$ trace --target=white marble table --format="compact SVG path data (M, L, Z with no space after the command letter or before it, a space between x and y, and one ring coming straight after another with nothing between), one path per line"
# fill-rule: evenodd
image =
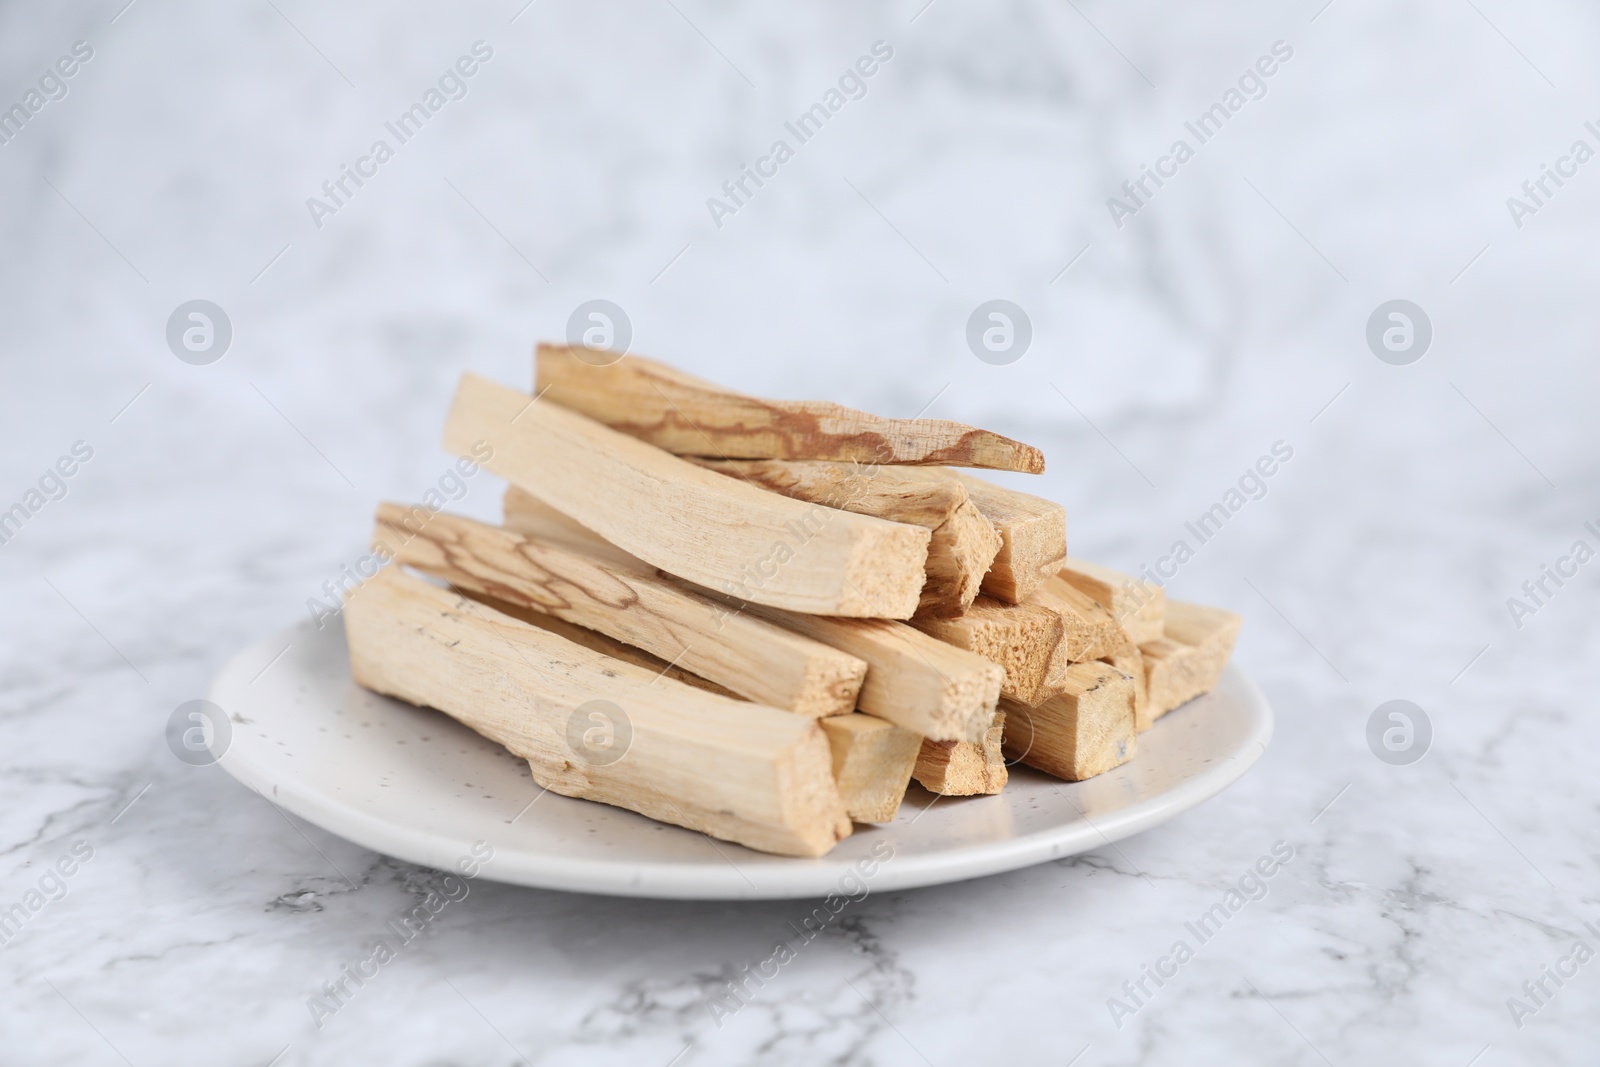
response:
M1600 962L1575 963L1576 940L1600 950L1598 827L1594 564L1514 619L1506 602L1600 523L1592 303L1600 166L1570 157L1595 114L1594 11L1575 3L1213 5L879 4L777 13L708 3L387 5L112 3L0 9L0 107L40 105L0 148L0 507L27 513L1 546L0 913L24 916L0 949L0 1062L36 1064L1152 1064L1592 1064L1600 1052ZM1229 605L1247 618L1238 656L1277 706L1274 746L1236 788L1166 826L1073 860L943 888L869 895L731 1018L709 1008L727 982L767 955L808 903L657 904L476 884L318 1029L306 1002L427 891L431 876L288 818L220 772L174 760L162 729L235 648L292 619L361 552L376 499L419 497L447 468L436 438L450 386L463 368L523 382L533 338L560 336L574 307L597 297L626 308L637 348L743 388L977 421L1044 446L1051 470L1035 484L1068 505L1075 551L1128 569L1155 562L1279 440L1294 455L1171 580L1174 595ZM894 55L731 214L706 207L880 39ZM989 366L967 350L966 317L992 297L1024 307L1034 340L1019 362ZM222 306L233 327L228 352L205 366L175 359L164 333L174 308L196 298ZM1368 716L1397 697L1425 708L1434 736L1422 761L1395 767L1368 749ZM1422 306L1434 333L1421 361L1391 366L1368 350L1368 316L1394 298ZM1185 931L1279 841L1294 853L1252 902L1202 945ZM1292 52L1181 165L1161 159L1280 40ZM386 129L481 40L480 59L404 144ZM1172 173L1116 225L1106 203L1144 164ZM370 173L329 212L306 206L345 164ZM1194 955L1158 988L1144 974L1188 937ZM458 506L492 516L498 490L485 476ZM1545 163L1570 175L1529 195ZM93 54L50 75L80 40Z

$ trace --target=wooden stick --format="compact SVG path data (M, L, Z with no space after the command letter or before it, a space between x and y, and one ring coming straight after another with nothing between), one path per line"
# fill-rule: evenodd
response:
M1069 691L1072 685L1070 671L1073 666L1086 661L1128 657L1137 654L1137 648L1107 610L1058 576L1051 576L1036 590L1031 601L1053 612L1063 623L1062 639L1053 652L1034 700L1024 702L1036 705Z
M1166 599L1164 590L1153 582L1139 579L1085 560L1069 557L1059 572L1059 576L1111 613L1135 646L1162 636Z
M979 656L929 637L909 625L881 620L851 620L787 613L752 605L746 611L864 660L869 666L858 700L859 709L936 741L982 739L1000 695L1003 670Z
M892 822L902 801L923 739L918 735L870 715L854 712L818 719L831 750L834 781L849 818L858 823ZM684 684L737 700L745 699L717 684L624 643L548 615L467 592L466 596L586 647Z
M1136 744L1133 680L1105 663L1079 663L1070 668L1064 692L1034 708L1006 700L1001 704L1006 714L1004 755L1067 781L1078 781L1100 774L1133 758Z
M654 574L656 569L637 557L619 548L531 494L513 485L508 485L502 501L504 527L508 529L558 547L580 552L608 565Z
M1012 605L981 594L967 614L955 619L914 619L912 625L939 639L982 656L1003 667L1002 697L1035 706L1068 690L1068 669L1075 663L1117 655L1125 656L1137 650L1107 610L1059 577L1046 579L1027 601Z
M754 618L729 615L718 603L650 574L619 567L500 528L443 512L415 531L406 525L406 508L388 503L379 505L373 541L400 562L467 589L554 616L634 646L753 700L812 717L843 714L854 708L867 668L864 661Z
M892 822L903 799L923 738L877 717L856 712L817 719L830 746L834 780L848 816L857 823ZM600 633L530 609L466 592L472 599L593 650L634 665L658 677L671 678L686 685L737 700L746 699L720 685L641 650Z
M640 649L594 630L573 624L524 606L498 599L474 590L451 586L452 590L474 601L518 620L547 631L591 650L646 670L654 677L665 677L695 688L736 700L748 699L724 687Z
M1060 576L1052 576L1044 581L1034 595L1034 602L1052 610L1062 619L1064 627L1063 642L1059 651L1059 663L1070 664L1130 652L1135 646L1110 612Z
M948 618L968 610L1001 545L1000 535L969 500L966 488L952 473L940 468L908 468L883 465L797 460L699 460L701 465L792 498L879 518L927 527L931 532L925 583L921 592L918 615Z
M1137 647L1129 651L1122 652L1104 658L1101 662L1107 663L1128 678L1134 687L1134 707L1136 731L1141 733L1149 729L1155 722L1150 705L1147 673L1142 652Z
M1059 569L1067 554L1065 510L1062 506L1039 497L1006 488L972 475L956 472L968 490L971 501L993 525L1002 538L1002 545L982 585L982 592L1007 603L1021 603L1050 575Z
M857 823L885 823L893 820L903 799L923 738L919 735L865 713L853 712L817 719L830 746L834 780L848 816ZM649 671L652 675L674 679L686 685L737 700L746 699L709 680L600 633L528 609L466 593L475 600L587 647Z
M1242 622L1241 617L1222 609L1176 601L1168 601L1164 636L1140 647L1146 669L1151 717L1157 718L1211 689L1216 683L1231 653Z
M854 821L865 823L885 823L893 820L905 794L923 739L918 735L870 715L855 713L818 720L831 745L834 777L847 812Z
M814 719L698 691L597 653L391 568L369 581L346 602L344 616L354 678L367 688L420 705L436 707L529 761L535 782L564 795L600 801L770 853L821 856L852 830L833 781L829 745Z
M1038 449L990 432L946 420L882 418L829 402L762 400L719 387L652 360L630 355L609 366L596 366L567 346L539 344L536 360L536 390L549 390L549 398L626 433L677 454L735 458L811 459L992 468L1038 474L1044 470L1044 457Z
M1051 665L1062 642L1064 627L1060 614L1039 603L1006 604L986 595L978 597L968 612L959 618L941 619L915 618L911 624L932 637L980 656L1002 668L1001 696L1035 704L1049 695L1045 690Z
M462 454L487 443L494 451L483 466L517 484L621 548L674 575L760 603L797 611L852 617L908 618L915 611L924 579L929 530L793 501L705 470L551 402L541 401L469 373L462 378L445 430L444 447Z
M834 780L848 816L857 823L879 823L892 821L904 796L923 739L919 735L864 713L853 712L817 719L830 746ZM652 676L670 678L683 684L736 700L746 699L722 686L642 650L599 633L534 610L467 591L463 595L520 620L549 631L575 643L649 671Z
M931 792L949 796L993 795L1001 792L1009 777L1002 751L1006 714L996 709L982 740L978 742L923 741L912 773L920 784Z
M879 823L892 821L904 796L923 739L919 735L878 718L857 711L818 719L831 750L833 775L847 814L854 822ZM746 699L722 686L631 645L541 612L465 590L463 594L478 602L591 649L648 671L652 676L669 678L684 684L736 700Z
M869 668L858 698L859 709L933 740L974 740L983 738L1001 691L1003 669L979 656L937 640L902 622L833 618L790 612L742 602L736 598L702 589L697 591L724 603L730 616L741 613L752 615L865 661ZM519 505L516 521L525 526L556 530L566 537L569 548L592 555L606 551L606 541L576 523L553 521L546 505L524 512ZM507 493L508 518L513 497Z

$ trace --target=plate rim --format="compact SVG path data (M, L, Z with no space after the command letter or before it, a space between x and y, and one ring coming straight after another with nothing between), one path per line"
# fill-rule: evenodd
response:
M1232 786L1259 760L1271 743L1275 724L1271 706L1252 678L1230 660L1222 676L1240 688L1251 713L1251 728L1237 751L1163 791L1091 821L1087 816L1054 827L999 841L969 845L950 852L905 856L880 864L870 880L872 891L911 889L958 882L1028 867L1108 845L1173 819ZM693 863L647 860L633 862L562 857L498 848L477 876L486 880L548 890L638 898L697 900L783 900L822 896L837 888L840 880L859 860L777 857L783 865L742 869L723 851L729 870ZM474 843L430 830L409 828L306 785L300 779L279 777L243 756L240 746L230 743L217 761L224 771L254 792L324 830L372 851L433 869L450 870ZM227 710L227 690L256 664L258 649L275 649L312 627L303 620L250 643L230 657L212 679L207 698ZM856 835L891 831L894 824L857 828ZM763 884L763 875L782 870L781 882Z

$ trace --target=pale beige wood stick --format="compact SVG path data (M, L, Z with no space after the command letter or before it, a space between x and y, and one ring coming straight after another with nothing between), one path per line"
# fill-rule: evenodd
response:
M834 780L847 814L856 823L892 822L903 799L923 738L877 717L856 712L817 719L830 745ZM467 592L468 596L528 623L547 629L575 643L693 687L742 701L745 697L628 644L551 616Z
M839 619L785 612L749 605L744 610L864 660L869 666L858 700L858 708L929 739L962 740L982 738L999 697L1003 674L1002 669L977 655L927 636L907 624L882 620Z
M1063 622L1062 640L1052 655L1035 700L1027 702L1036 704L1065 692L1070 687L1068 672L1073 665L1088 661L1130 656L1137 653L1137 648L1111 614L1084 593L1057 575L1049 578L1036 590L1030 601L1054 612Z
M980 595L966 614L950 619L915 618L911 624L930 636L982 657L1003 669L1002 696L1033 703L1046 698L1045 688L1052 663L1062 642L1064 629L1061 615L1038 603L1007 604L985 595Z
M1161 586L1085 560L1068 557L1058 575L1108 611L1122 627L1132 643L1138 645L1162 636L1166 600L1165 593Z
M1067 555L1065 510L1062 506L1034 495L1006 488L965 472L956 472L968 490L970 500L993 525L1002 538L1002 545L982 585L982 592L1008 603L1021 603L1050 575L1056 572Z
M991 432L947 420L883 418L828 402L767 400L751 397L708 383L659 362L632 355L606 366L595 365L593 351L540 343L536 358L536 391L549 390L548 398L675 454L735 458L814 459L990 468L1037 474L1044 470L1044 457L1038 449Z
M508 529L559 547L579 551L609 565L655 573L656 569L637 557L621 549L516 485L508 485L503 498L503 524Z
M1134 701L1135 723L1137 732L1148 730L1154 723L1154 717L1151 711L1145 662L1141 651L1137 647L1129 651L1125 651L1105 657L1100 661L1107 663L1129 678L1134 688Z
M914 733L864 713L852 712L818 719L830 747L834 780L847 814L854 822L879 823L892 821L903 798L923 739ZM467 596L518 619L547 630L583 646L647 670L655 676L674 679L686 685L738 700L745 699L734 692L641 650L600 633L536 611L467 591Z
M463 588L543 612L642 649L753 700L812 717L843 714L854 708L867 668L862 660L752 617L730 616L722 605L650 573L608 565L575 550L560 548L515 532L446 513L435 514L424 527L407 527L405 507L387 503L379 505L372 543L386 548L392 558Z
M921 736L864 713L852 712L818 719L830 746L834 779L847 815L857 823L892 822L902 801L923 740ZM640 649L594 631L536 611L467 591L467 596L518 619L547 630L583 646L647 670L654 675L737 700L745 699L736 693Z
M983 737L1000 694L1004 670L977 655L931 637L902 622L835 618L784 611L752 604L707 589L695 590L724 604L727 613L752 615L861 659L869 666L858 699L859 709L934 740L973 740ZM527 498L507 492L507 521L538 532L553 531L566 538L565 546L594 555L606 551L606 541L577 523L561 521L562 516L540 503L524 508Z
M865 823L885 823L893 820L905 794L923 739L918 735L870 715L854 713L819 720L832 749L834 778L847 812L854 821Z
M1064 638L1060 653L1066 663L1077 663L1126 652L1136 647L1111 613L1086 594L1059 576L1051 576L1041 584L1031 601L1056 612L1064 622Z
M931 792L949 796L993 795L1001 792L1009 777L1002 750L1006 713L996 709L981 742L923 741L912 774L920 784Z
M1068 668L1079 662L1135 652L1135 648L1107 610L1059 577L1051 577L1039 586L1028 600L1012 605L981 594L967 614L955 619L913 619L912 624L932 636L978 654L1003 667L1005 673L1001 696L1033 706L1066 691Z
M689 686L736 700L747 700L743 696L636 647L603 634L524 606L498 599L474 590L452 586L452 590L488 607L597 652L647 670L654 676L669 678Z
M1004 755L1064 780L1077 781L1098 775L1133 758L1136 744L1133 680L1106 663L1077 663L1069 670L1065 691L1033 708L1009 700L1001 703L1006 714Z
M697 460L701 465L792 498L862 514L927 527L932 533L918 615L940 617L959 615L969 608L1002 543L999 534L970 501L963 483L941 468L912 468L826 461L782 460Z
M919 735L864 713L853 712L817 719L830 746L834 779L847 814L856 823L881 823L893 820L903 799L923 738ZM591 649L693 687L738 700L745 699L734 692L635 647L596 632L526 608L467 592L474 600Z
M1157 718L1211 689L1216 683L1231 653L1242 623L1241 617L1223 609L1170 600L1167 605L1164 636L1139 647L1145 662L1151 717Z
M419 705L435 707L529 761L535 782L564 795L600 801L768 852L804 856L823 855L852 830L832 777L830 748L814 719L693 689L593 651L391 568L366 583L345 605L344 617L354 679L369 689Z
M923 739L916 734L864 713L852 712L818 719L830 746L834 779L847 813L853 821L864 823L892 822L903 798ZM654 675L738 700L745 699L738 694L640 649L602 634L523 607L465 590L468 597L522 621L535 625L593 650L647 670Z
M930 531L924 528L794 501L710 472L554 403L532 397L472 374L461 379L446 425L443 446L462 455L486 445L494 451L481 465L523 488L621 548L676 576L756 602L791 610L851 617L908 618L916 609L923 582Z

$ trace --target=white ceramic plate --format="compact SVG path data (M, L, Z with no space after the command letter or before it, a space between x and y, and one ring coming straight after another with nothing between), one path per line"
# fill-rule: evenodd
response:
M1104 846L1170 819L1228 787L1260 757L1272 736L1273 716L1262 694L1242 671L1230 665L1215 690L1166 716L1139 738L1137 758L1086 783L1065 783L1018 765L1001 796L939 799L913 784L894 823L860 828L822 859L798 859L766 855L609 806L538 791L525 762L444 715L369 693L351 681L342 625L318 630L307 621L261 641L237 654L216 677L209 698L228 713L232 736L212 740L228 773L297 815L362 846L424 866L448 870L483 841L494 849L480 876L527 886L628 896L704 899L794 898L826 895L863 859L892 852L891 860L868 864L872 889L892 889L944 883L1015 869Z

